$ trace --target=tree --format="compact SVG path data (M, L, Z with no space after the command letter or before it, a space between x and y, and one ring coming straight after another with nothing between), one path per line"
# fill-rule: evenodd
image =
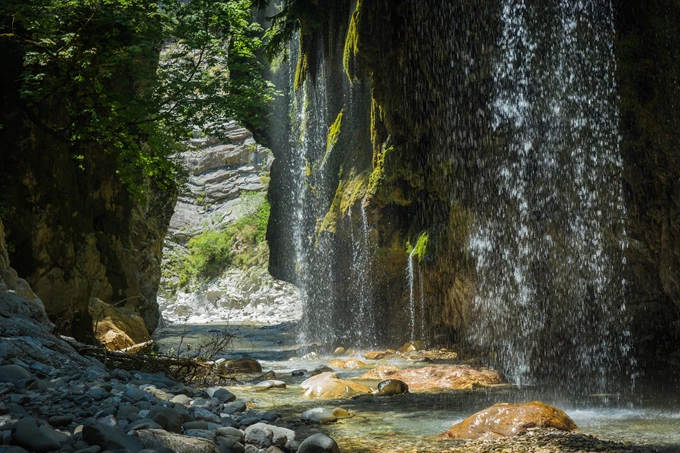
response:
M117 156L117 171L123 181L134 194L139 196L146 179L151 178L161 184L170 184L176 171L168 156L178 149L178 145L197 131L219 137L221 124L227 119L236 119L251 127L263 127L266 120L266 105L274 93L273 87L263 79L258 54L263 45L260 26L252 20L251 0L205 0L152 2L143 0L6 0L0 7L3 19L0 28L3 45L16 45L22 50L24 66L20 82L21 99L26 115L58 139L73 144L75 159L87 159L86 149L104 150Z

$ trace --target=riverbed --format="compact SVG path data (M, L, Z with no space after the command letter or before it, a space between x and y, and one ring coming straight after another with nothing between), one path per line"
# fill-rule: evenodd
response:
M680 386L677 382L642 380L628 391L610 394L578 395L560 390L559 386L549 384L519 387L511 385L460 391L444 391L436 393L413 393L391 397L370 397L342 400L320 400L304 398L299 385L306 377L291 377L292 370L311 370L334 359L348 359L348 356L333 357L319 353L318 358L304 358L304 353L311 349L297 343L296 324L291 323L275 325L241 324L235 325L169 325L154 335L162 349L195 348L207 338L227 332L234 335L231 345L217 356L228 359L250 357L260 361L264 371L274 370L277 379L286 382L288 388L257 392L248 385L235 385L229 390L256 408L275 410L288 420L298 420L302 411L315 407L344 408L354 416L320 428L300 425L302 431L322 430L335 439L345 452L378 452L399 451L410 452L457 451L465 446L458 442L442 440L436 436L471 414L499 402L522 402L539 400L564 410L577 424L584 439L594 436L597 440L586 451L627 451L610 449L610 442L635 448L643 447L666 453L680 453ZM359 359L371 366L394 365L400 368L422 366L416 362L397 357L376 361L365 360L359 351ZM368 370L335 370L342 378L356 378ZM375 387L377 381L368 383ZM455 360L448 363L461 363Z

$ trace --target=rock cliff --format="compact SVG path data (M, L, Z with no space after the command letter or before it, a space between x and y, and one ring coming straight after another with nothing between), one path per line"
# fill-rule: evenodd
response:
M0 117L3 126L0 132L0 215L4 223L9 255L17 272L24 277L44 304L47 313L59 332L83 340L92 340L91 317L88 310L89 300L93 297L140 315L150 333L157 327L159 316L156 293L160 277L160 264L163 240L173 208L176 195L173 186L162 189L151 179L147 180L146 194L143 201L133 197L117 175L117 154L93 144L78 150L56 137L46 124L59 125L65 114L59 107L58 100L47 100L39 119L22 104L17 83L21 66L21 53L5 45L2 49L7 70L2 77L3 110Z
M188 179L179 197L170 225L166 241L159 303L165 321L197 323L253 321L271 323L299 320L301 307L298 291L293 285L272 278L266 269L269 253L264 237L257 243L257 238L251 238L244 243L244 231L258 228L257 223L267 219L259 219L258 212L268 212L267 192L269 185L269 172L274 159L271 151L256 143L251 132L232 121L225 126L225 133L230 143L198 138L191 141L190 149L180 154L179 159L188 174ZM185 259L192 253L191 240L213 232L230 242L224 253L235 255L211 276L199 275L191 281L180 284L181 275L190 264Z
M504 2L486 2L483 8L437 0L380 2L374 0L327 1L315 11L315 22L300 21L300 40L288 50L298 64L278 69L274 76L288 97L279 102L276 118L289 115L292 125L271 124L272 149L277 159L272 169L272 220L268 237L272 248L272 274L296 283L307 283L309 332L314 338L341 341L348 331L365 333L358 319L362 316L377 334L365 341L396 342L414 334L431 340L461 341L475 332L466 332L475 318L473 299L478 294L480 281L493 285L512 272L480 274L480 224L518 221L523 204L512 201L519 193L504 185L512 179L524 192L529 211L523 221L533 231L527 240L547 237L551 240L532 249L538 265L528 264L523 284L542 294L537 310L546 310L546 318L569 321L558 327L553 322L540 342L566 345L578 325L562 328L579 317L572 314L614 322L594 348L627 348L631 337L640 357L669 359L678 340L678 47L671 44L679 32L679 8L672 1L613 2L613 10L597 10L588 20L580 9L581 19L602 30L601 39L573 38L573 46L591 46L587 52L606 52L591 61L581 61L567 52L562 67L583 79L555 98L563 113L544 122L549 78L564 12L550 2L537 2L514 19L541 25L518 41L512 31L512 19L504 16ZM522 168L509 161L505 176L493 176L511 143L526 130L530 147L547 150L562 147L567 151L590 147L601 164L611 149L621 151L614 158L616 169L599 182L594 179L583 186L601 206L576 214L584 220L573 223L573 207L579 204L579 191L541 173L539 152ZM592 131L581 136L560 133L556 124L573 114L576 91L589 88L613 123L593 115L593 105L582 111ZM607 290L595 298L598 277L590 279L580 295L584 305L570 309L576 284L568 283L591 264L565 273L564 262L597 262L597 256L607 256ZM499 98L513 103L524 89L512 83L530 80L525 92L538 97L522 128L498 124ZM498 66L502 40L533 42L523 52L536 52L524 77ZM487 259L500 262L505 252L516 253L521 241L509 240L511 229L497 228L493 240L506 246L488 252ZM601 254L575 250L576 230L591 232ZM543 363L558 363L565 348L556 347L553 352L525 350ZM562 163L578 167L577 156L566 153ZM594 300L617 301L599 313ZM291 183L297 166L303 168L301 183ZM609 66L599 68L593 61L612 61ZM611 42L611 47L599 48L591 43ZM574 260L550 257L573 253ZM547 145L551 137L565 137ZM556 33L542 33L546 26Z

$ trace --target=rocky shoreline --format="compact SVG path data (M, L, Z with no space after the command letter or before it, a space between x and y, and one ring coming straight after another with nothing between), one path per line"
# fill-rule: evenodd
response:
M326 433L332 432L333 423L349 415L338 409L332 411L324 407L338 402L335 396L318 408L295 415L288 409L284 418L274 409L264 410L236 397L232 391L243 390L250 392L276 387L278 377L272 371L258 376L242 388L238 385L199 388L176 382L161 374L116 369L108 370L99 361L78 355L69 344L49 333L47 327L30 318L15 316L11 318L0 317L1 340L0 355L0 453L49 452L81 453L126 452L162 453L173 452L268 453L389 452L519 453L670 453L674 450L607 441L578 432L565 432L552 429L529 429L526 433L510 438L463 441L423 437L421 446L395 444L394 438L367 439L360 436L338 439L342 449ZM332 377L324 364L310 373L299 369L305 376L316 374L318 378ZM386 398L382 392L375 392L368 398ZM423 368L448 368L444 365Z

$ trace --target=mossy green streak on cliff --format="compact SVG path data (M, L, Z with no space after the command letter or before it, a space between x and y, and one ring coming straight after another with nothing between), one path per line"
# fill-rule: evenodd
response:
M359 77L355 65L355 60L359 52L359 37L358 24L361 19L361 8L362 0L357 0L356 8L352 15L347 33L343 55L343 63L344 69L351 83L359 81Z

